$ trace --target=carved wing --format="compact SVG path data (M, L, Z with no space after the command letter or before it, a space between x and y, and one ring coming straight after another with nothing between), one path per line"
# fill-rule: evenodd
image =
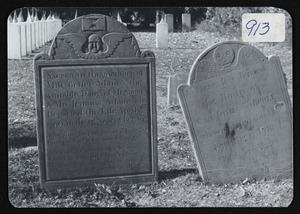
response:
M108 33L102 37L102 40L104 44L104 46L106 46L101 54L102 56L103 54L103 58L106 57L108 57L112 55L120 44L125 40L123 39L128 39L132 37L132 34L130 33Z
M253 47L243 46L243 48L242 46L238 52L238 62L237 66L247 66L262 62L268 59L267 58L263 53L260 52L260 51Z
M83 35L78 33L69 33L67 34L59 35L58 34L57 39L63 40L67 43L71 44L73 48L74 49L76 54L83 54L82 50L82 46L87 42L87 38Z
M242 46L238 52L238 63L242 65L246 65L248 61L252 51L250 47L244 46L243 47Z
M196 65L196 67L193 74L191 75L193 75L191 79L193 83L195 80L195 82L204 80L208 78L208 76L212 69L211 70L211 65L210 61L206 60L200 60Z

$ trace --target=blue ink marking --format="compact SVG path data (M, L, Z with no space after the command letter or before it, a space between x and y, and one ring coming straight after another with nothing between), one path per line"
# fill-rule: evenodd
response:
M256 30L253 35L254 37L256 33L259 28L259 27L261 24L260 22L259 24L256 29Z
M265 22L263 23L259 23L257 27L256 28L255 33L254 31L253 36L255 36L261 24L264 26L259 30L261 30L267 28L265 32L259 33L259 35L264 35L268 33L270 29L269 22ZM248 21L246 25L246 29L250 30L250 33L249 31L248 36L250 36L255 26L257 25L257 21L255 19L251 19L253 20ZM253 23L252 25L250 24Z
M247 30L248 29L251 29L248 35L249 37L251 33L253 29L253 28L257 23L257 21L253 19L249 21L248 21L246 25ZM252 21L256 22L250 27L248 27L248 25L250 22L254 22Z
M262 29L267 28L265 27L269 28L263 33L259 33L260 35L264 35L270 30L269 23L270 22L266 22L262 24L266 26L262 27Z

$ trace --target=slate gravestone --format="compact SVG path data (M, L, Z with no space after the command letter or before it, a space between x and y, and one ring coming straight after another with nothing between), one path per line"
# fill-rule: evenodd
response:
M156 105L155 84L155 55L150 51L141 52L135 38L129 30L115 19L99 14L93 14L76 18L65 25L54 38L48 54L39 54L34 58L35 72L35 84L36 88L38 141L41 175L41 183L43 187L52 188L91 184L96 182L110 184L151 182L157 179Z
M170 105L174 105L179 104L178 98L177 91L178 86L181 84L187 83L188 75L188 73L176 73L176 74L170 77L169 76L168 83L168 104Z
M267 58L257 49L244 43L238 42L225 42L213 46L200 55L194 63L190 73L187 85L179 85L178 90L179 98L189 130L200 173L205 181L213 181L222 183L237 182L246 178L254 178L258 179L280 177L290 177L292 172L292 117L291 104L279 58L275 56Z

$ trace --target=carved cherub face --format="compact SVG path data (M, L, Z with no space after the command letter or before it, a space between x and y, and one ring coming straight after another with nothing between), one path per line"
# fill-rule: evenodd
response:
M218 47L217 47L214 52L213 56L216 63L221 66L223 67L227 67L228 66L233 62L234 58L234 52L232 48L228 45L222 45Z
M91 34L93 35L89 36L88 41L88 46L89 52L95 53L99 53L97 52L102 51L102 42L100 37L96 34Z

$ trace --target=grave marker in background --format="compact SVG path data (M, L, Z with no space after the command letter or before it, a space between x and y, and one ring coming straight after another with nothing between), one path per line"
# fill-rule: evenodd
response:
M99 14L93 14L74 19L65 25L59 32L53 41L48 54L39 54L34 58L36 92L38 141L42 186L48 188L92 184L96 182L110 184L152 182L157 179L156 105L155 84L155 57L151 51L140 51L137 41L129 30L115 19Z
M178 86L182 84L186 84L188 79L188 73L176 73L176 74L170 77L169 76L168 83L168 104L170 105L179 104L178 98L177 91Z
M187 32L191 30L191 15L187 13L183 13L185 14L182 14L182 30Z
M43 15L40 21L41 23L41 37L42 45L46 43L46 22L45 13L43 13Z
M157 23L156 26L156 48L167 49L168 47L168 25L165 21L164 19L161 19L160 23Z
M31 28L31 38L32 50L35 50L37 48L36 43L36 24L34 22L34 13L33 11L31 16L30 14Z
M20 59L21 57L21 26L16 23L8 23L7 39L8 41L8 58L11 59Z
M244 43L238 42L225 42L213 46L200 55L192 68L187 85L181 85L178 89L180 104L189 128L189 132L193 145L200 173L205 181L214 181L222 183L237 182L243 179L252 177L258 179L280 177L290 177L292 173L293 158L292 143L292 113L290 100L279 58L275 56L267 58L257 49Z
M26 56L27 52L27 41L26 30L26 26L25 22L19 22L17 23L20 27L20 31L21 47L21 56Z
M168 25L168 32L173 32L174 30L174 21L173 14L165 14L165 20Z
M62 20L56 18L50 13L47 20L45 20L45 12L43 15L43 20L39 21L36 13L34 17L34 11L32 15L28 12L26 21L25 23L22 14L22 9L17 18L16 11L14 11L13 20L10 15L8 18L7 25L8 48L7 46L8 54L8 59L21 59L22 56L26 56L27 53L31 53L34 50L42 46L51 40L61 28L62 24Z
M31 53L32 49L32 24L33 26L31 18L29 11L28 12L27 19L25 23L26 31L26 51L27 53Z
M39 19L37 15L37 12L36 12L34 17L35 33L35 37L36 43L35 47L37 48L41 47L41 41L40 32L40 28L41 28Z

